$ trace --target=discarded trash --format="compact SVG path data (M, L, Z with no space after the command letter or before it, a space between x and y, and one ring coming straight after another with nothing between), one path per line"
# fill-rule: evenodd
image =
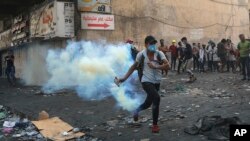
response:
M16 134L11 137L17 138L23 136L20 134Z
M133 130L134 133L136 133L140 130Z
M80 131L80 129L78 128L74 128L73 131L75 133Z
M108 132L109 132L114 129L113 127L109 127L105 130Z
M15 126L16 122L6 121L4 121L3 126L3 127L12 128Z
M68 136L70 134L67 132L62 132L63 137L64 136Z
M6 116L7 115L3 112L0 112L0 120L5 118ZM1 109L1 108L0 107L0 109Z
M10 134L13 130L13 128L10 128L6 127L8 128L3 128L2 131L4 134Z
M178 85L180 84L176 85L175 90L175 91L180 92L186 91L185 90L185 89L183 85Z
M43 111L39 113L38 121L39 120L44 120L49 118L49 114L45 111Z
M171 129L172 133L173 132L177 131L177 129Z
M193 95L203 95L203 91L201 89L195 88L193 89L189 89L188 92Z
M116 125L117 123L118 125L118 120L113 120L111 121L107 121L107 124L110 126L115 127Z
M200 105L197 105L194 107L199 108L200 108Z
M117 133L119 137L120 136L123 134L120 132Z
M29 126L29 123L27 122L19 122L15 124L15 128L18 128L23 129Z
M148 118L145 117L141 119L141 123L144 123L148 121Z
M161 93L165 94L167 92L165 91L167 90L163 89L162 88Z
M25 133L29 136L37 135L39 133L36 131L32 131L31 132L27 132Z

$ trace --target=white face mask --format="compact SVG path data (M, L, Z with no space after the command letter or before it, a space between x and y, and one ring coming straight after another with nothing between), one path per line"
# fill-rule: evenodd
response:
M181 42L183 48L184 47L185 48L186 47L185 43Z

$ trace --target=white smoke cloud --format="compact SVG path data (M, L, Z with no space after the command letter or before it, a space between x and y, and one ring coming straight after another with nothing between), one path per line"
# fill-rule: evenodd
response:
M26 48L27 54L23 55L22 58L24 60L22 66L21 64L22 70L20 77L26 85L35 85L40 86L44 84L49 79L48 72L47 72L45 60L47 55L48 46L34 45L32 47L30 46Z
M127 91L133 91L134 86L129 84L129 82L125 83L119 87L114 84L114 80L115 76L120 76L125 74L133 62L131 58L130 50L127 45L123 44L114 45L103 42L95 43L97 42L84 41L79 42L72 42L68 43L66 49L54 50L49 50L46 60L47 67L49 74L49 78L47 82L43 87L43 91L47 93L51 93L63 89L75 89L79 96L85 99L101 99L108 96L113 96L116 101L118 106L125 110L132 111L139 106L141 100L140 96L136 94L132 96L127 93ZM135 74L134 77L138 77Z

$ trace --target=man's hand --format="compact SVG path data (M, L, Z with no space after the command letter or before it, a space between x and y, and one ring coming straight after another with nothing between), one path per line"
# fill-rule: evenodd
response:
M147 63L150 68L152 69L156 69L156 67L150 62Z
M123 78L121 78L115 77L115 82L118 83L124 83L122 82L127 81Z

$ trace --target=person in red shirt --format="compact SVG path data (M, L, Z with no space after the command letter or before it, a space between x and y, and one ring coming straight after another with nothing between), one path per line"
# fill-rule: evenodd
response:
M176 45L176 41L174 40L173 39L172 44L169 48L169 50L171 53L171 70L176 70L176 62L178 55L177 46Z

